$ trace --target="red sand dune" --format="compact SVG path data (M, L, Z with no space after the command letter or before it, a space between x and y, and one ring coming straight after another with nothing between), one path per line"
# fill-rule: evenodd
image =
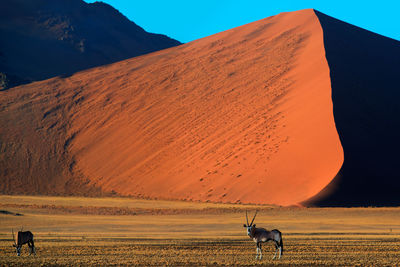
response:
M284 13L179 46L105 66L83 71L66 78L55 78L18 87L0 93L1 150L0 163L1 178L0 192L7 193L70 194L99 194L113 192L118 194L153 198L288 205L299 203L319 193L336 175L343 163L343 151L334 122L331 92L330 70L325 56L323 31L314 10L303 10L298 12Z

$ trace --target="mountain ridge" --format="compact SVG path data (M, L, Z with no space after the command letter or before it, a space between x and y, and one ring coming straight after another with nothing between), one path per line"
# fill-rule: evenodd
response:
M58 0L54 1L44 0L29 1L25 0L5 0L1 2L0 21L0 35L5 36L0 44L0 71L2 78L2 85L3 89L27 82L46 79L60 75L69 75L78 71L114 62L181 44L181 43L164 35L148 33L133 22L129 20L117 10L107 4L98 2L88 4L81 0Z

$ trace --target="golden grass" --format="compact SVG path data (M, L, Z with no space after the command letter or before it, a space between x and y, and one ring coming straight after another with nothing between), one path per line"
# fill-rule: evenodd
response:
M224 204L218 203L210 203L179 201L157 200L152 200L128 198L111 197L97 198L74 197L42 196L28 196L6 195L0 195L0 204L25 204L34 205L32 204L41 205L47 204L70 206L81 206L116 207L150 208L163 208L167 209L174 208L188 208L195 209L229 207L258 207L259 205ZM263 205L263 207L276 207L271 205Z
M76 198L54 197L0 196L0 210L23 213L23 216L0 214L0 264L13 266L30 265L134 265L156 266L165 265L246 265L269 264L273 265L332 266L375 265L380 266L397 264L400 253L400 208L286 208L244 205L229 205L229 210L225 204L138 200L121 198ZM263 245L264 257L262 261L255 261L255 245L246 235L242 225L245 221L244 209L254 210L260 209L256 219L257 226L269 229L278 228L283 232L285 249L283 259L272 261L273 249L272 244ZM151 213L140 215L91 215L68 211L68 207L80 206L140 209L174 209L179 213L167 215ZM21 228L34 232L37 249L37 256L28 256L28 248L25 246L21 257L17 257L12 247L11 228ZM47 209L42 210L40 205L52 205L66 209L56 209L57 213L53 214ZM26 205L20 208L19 204ZM180 214L179 210L186 211Z
M220 240L215 238L208 240L169 240L163 239L153 240L106 238L80 238L60 239L56 237L38 240L37 256L29 256L27 247L23 252L21 257L17 257L6 241L1 239L0 246L0 262L9 266L48 265L139 265L143 266L184 265L192 266L223 265L231 266L236 265L252 265L265 264L274 265L331 266L353 266L360 265L393 266L397 264L400 254L400 241L396 238L346 238L340 241L335 237L318 239L308 238L293 238L289 235L285 240L285 251L281 260L272 260L273 253L272 244L263 246L263 260L255 260L255 244L245 239Z

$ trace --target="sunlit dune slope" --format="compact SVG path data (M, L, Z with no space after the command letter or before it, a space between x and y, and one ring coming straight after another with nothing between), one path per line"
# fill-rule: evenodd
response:
M115 193L140 197L226 202L263 203L286 205L296 204L315 195L330 182L340 169L343 161L343 152L334 122L329 70L325 55L322 29L314 10L303 10L298 12L284 13L169 49L81 72L66 78L56 78L14 88L0 94L1 150L1 180L0 191L5 193L88 194Z

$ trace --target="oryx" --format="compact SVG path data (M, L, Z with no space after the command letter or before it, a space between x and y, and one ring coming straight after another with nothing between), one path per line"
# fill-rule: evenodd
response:
M34 245L33 234L29 231L19 231L17 235L17 241L16 243L13 230L12 228L12 233L14 244L13 246L16 248L17 255L20 256L22 244L23 245L27 243L30 249L30 254L34 253L36 256L36 253Z
M276 229L269 231L263 228L256 228L256 224L253 225L253 223L257 213L257 210L256 212L250 224L249 224L248 220L247 211L246 212L246 220L247 224L242 225L247 229L247 235L256 242L256 260L259 254L259 259L263 258L262 257L262 250L261 252L262 245L260 245L264 242L273 241L275 245L276 250L273 258L274 260L278 251L279 253L279 258L280 260L282 253L283 255L283 244L282 235L280 231Z

